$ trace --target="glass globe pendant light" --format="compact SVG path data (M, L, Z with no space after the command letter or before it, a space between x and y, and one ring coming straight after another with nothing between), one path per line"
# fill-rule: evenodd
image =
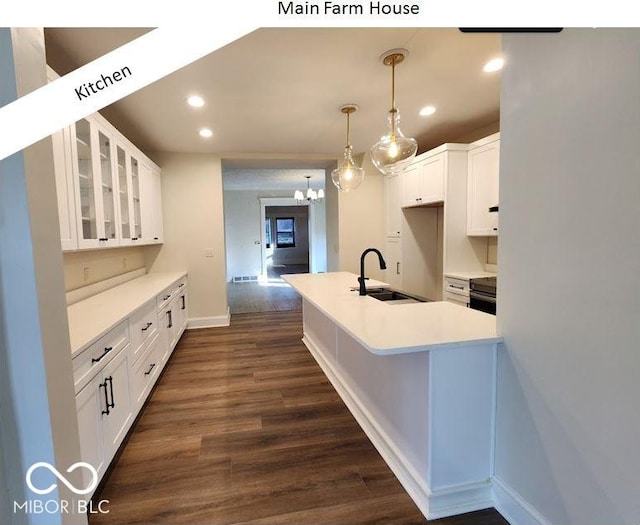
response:
M409 53L404 49L393 49L383 54L381 58L383 64L392 68L392 87L391 108L388 113L387 122L387 133L370 150L371 159L376 168L386 175L399 173L407 167L415 156L417 151L417 143L415 139L405 137L399 128L400 116L395 104L395 66L403 61Z
M356 188L360 185L364 177L364 169L356 165L352 157L352 147L350 143L350 115L358 110L356 104L347 104L340 108L341 113L345 114L347 118L347 124L346 145L344 151L344 159L342 165L332 171L332 180L335 186L340 190L345 192Z

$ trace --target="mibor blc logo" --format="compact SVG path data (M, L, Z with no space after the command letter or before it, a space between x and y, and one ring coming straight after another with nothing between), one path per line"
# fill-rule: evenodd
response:
M51 494L57 487L57 483L52 483L49 487L42 489L35 487L31 479L34 472L40 468L45 468L55 475L66 487L74 493L80 495L85 495L91 493L97 485L98 481L98 474L95 468L87 462L76 462L65 471L69 474L79 468L84 468L90 471L92 477L88 487L81 489L77 488L69 482L67 478L60 473L54 466L46 462L37 462L28 469L26 475L26 483L30 490L36 494L43 495Z
M36 462L27 471L25 477L26 484L32 493L41 496L45 496L55 491L59 482L63 484L73 493L81 497L74 500L59 499L28 499L22 502L14 501L14 513L21 512L28 514L87 514L108 513L109 511L106 507L109 501L107 500L94 501L82 498L90 495L98 485L98 472L91 464L84 462L78 462L71 465L65 472L69 474L79 469L86 469L90 474L88 486L77 487L68 480L66 476L57 470L54 466L47 462ZM42 468L55 476L59 480L46 486L40 486L42 478L34 474Z

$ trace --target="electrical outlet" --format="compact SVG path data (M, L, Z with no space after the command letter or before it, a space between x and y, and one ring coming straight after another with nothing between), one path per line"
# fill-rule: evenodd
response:
M204 252L204 256L207 257L214 257L214 250L212 249L205 249Z
M83 270L83 278L85 282L89 280L89 267L84 267Z

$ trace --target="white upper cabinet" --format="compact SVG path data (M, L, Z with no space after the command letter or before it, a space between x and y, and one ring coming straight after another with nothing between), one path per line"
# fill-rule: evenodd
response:
M162 201L161 190L161 171L154 164L142 163L141 182L146 189L145 198L142 202L142 220L144 227L145 244L162 243L163 239Z
M402 173L403 180L402 201L402 207L409 207L427 205L444 202L445 164L445 153L441 152L434 154L430 151L417 157L413 163Z
M467 236L498 236L498 213L489 211L490 207L498 206L499 190L499 166L500 144L499 133L490 136L471 144L468 154L468 168L467 217Z
M76 224L78 235L78 249L95 249L107 243L110 239L105 236L105 221L103 217L104 194L101 169L102 165L99 150L96 123L91 117L77 121L71 128L72 171L75 189L76 201Z
M62 250L66 251L161 243L163 236L161 201L160 169L136 148L105 119L97 112L53 134L52 141ZM48 81L54 81L59 76L48 67ZM151 174L145 175L144 170Z
M51 136L53 148L54 170L55 174L61 243L62 251L70 251L78 249L78 241L76 223L76 218L74 182L72 174L72 162L70 144L70 134L71 132L69 128L63 128Z
M386 237L399 237L401 234L401 197L402 187L401 182L402 180L399 174L385 176L384 183L386 214Z

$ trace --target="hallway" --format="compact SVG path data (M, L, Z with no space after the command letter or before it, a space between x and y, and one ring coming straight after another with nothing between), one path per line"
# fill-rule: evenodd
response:
M282 280L281 276L285 274L298 273L308 273L309 265L303 264L301 265L281 265L268 267L268 279L264 282L245 282L235 283L231 282L227 284L227 294L231 315L237 314L280 311L300 311L302 307L301 298L289 285Z

